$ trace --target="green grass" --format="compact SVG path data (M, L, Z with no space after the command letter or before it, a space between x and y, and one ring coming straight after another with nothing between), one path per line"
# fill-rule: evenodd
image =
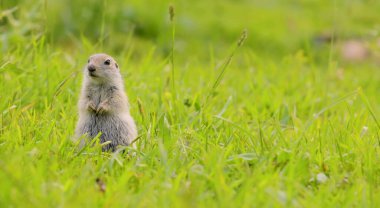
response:
M126 1L117 5L111 0L100 2L88 0L68 2L1 1L0 33L1 38L0 81L0 207L257 207L380 207L380 74L378 61L379 47L375 43L379 35L378 14L380 4L376 1L283 1L243 1L176 1L174 26L170 24L168 10L170 1L159 1L149 4L153 9L147 9L148 1ZM102 153L99 143L79 152L72 138L77 117L77 102L82 79L82 70L90 54L103 51L114 56L121 67L131 105L131 112L137 123L140 137L134 154L120 153ZM360 38L373 47L372 57L360 62L350 62L341 58L339 44L350 38ZM335 34L335 42L318 45L312 40L326 32ZM243 45L235 50L240 35L245 27L249 35ZM11 17L3 13L17 6ZM105 191L100 187L103 182ZM175 65L175 74L171 69Z

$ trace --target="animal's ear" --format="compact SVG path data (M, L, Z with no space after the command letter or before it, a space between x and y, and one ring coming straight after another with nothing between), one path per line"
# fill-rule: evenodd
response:
M118 64L115 62L116 69L117 68L119 68Z

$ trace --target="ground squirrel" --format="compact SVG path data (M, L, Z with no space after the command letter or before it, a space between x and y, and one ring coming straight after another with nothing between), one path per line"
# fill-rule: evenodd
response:
M94 54L88 59L88 63L85 68L82 89L78 105L79 111L79 119L76 128L76 138L93 138L101 133L100 139L101 143L109 141L111 142L103 147L103 151L115 150L118 145L129 146L137 136L137 132L135 123L129 112L129 105L127 96L124 90L124 86L122 77L120 73L118 65L112 57L106 54Z

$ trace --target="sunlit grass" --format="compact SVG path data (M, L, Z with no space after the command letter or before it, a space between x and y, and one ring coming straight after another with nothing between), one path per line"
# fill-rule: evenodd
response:
M189 38L190 44L205 46L203 51L181 50L181 20L179 14L182 3L176 13L175 38L171 36L173 28L168 27L162 32L168 35L166 47L176 55L171 58L160 46L166 38L154 43L146 43L137 35L125 34L124 45L115 47L107 36L115 33L106 33L104 42L93 37L72 36L71 45L56 43L50 34L42 31L16 35L4 32L16 43L3 52L0 62L0 110L1 116L0 141L0 207L83 207L158 207L271 207L284 206L307 207L377 207L380 203L380 147L379 104L380 74L378 66L369 61L358 64L348 64L340 61L333 46L320 54L312 48L292 50L281 51L270 56L259 54L255 40L258 28L253 31L247 25L249 36L244 45L233 51L242 29L229 31L234 34L224 46L214 46L220 37L220 32L202 40ZM120 65L131 104L131 112L137 123L140 136L137 142L137 150L103 153L97 141L80 152L72 138L77 117L77 103L82 77L82 69L89 55L96 52L107 52L114 56ZM280 32L273 35L274 40L299 42L298 36L285 36ZM175 91L173 90L172 69L175 60ZM281 4L277 9L286 13L291 10ZM262 9L260 17L274 17ZM155 16L168 17L167 13L156 12ZM236 5L226 13L240 10ZM103 27L116 29L117 23ZM27 8L24 4L19 5L20 11ZM227 21L224 28L229 28Z

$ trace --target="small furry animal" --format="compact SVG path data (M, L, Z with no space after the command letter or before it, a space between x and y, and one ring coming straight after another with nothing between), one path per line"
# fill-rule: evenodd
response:
M111 141L101 149L104 151L115 151L118 145L122 145L126 146L130 145L137 136L137 132L135 123L129 112L129 105L127 96L124 90L123 80L119 70L118 65L112 57L102 53L91 55L84 70L84 78L80 97L78 105L79 111L79 119L76 128L76 138L82 138L82 146L83 144L83 138L92 139L101 133L100 138L101 143Z

